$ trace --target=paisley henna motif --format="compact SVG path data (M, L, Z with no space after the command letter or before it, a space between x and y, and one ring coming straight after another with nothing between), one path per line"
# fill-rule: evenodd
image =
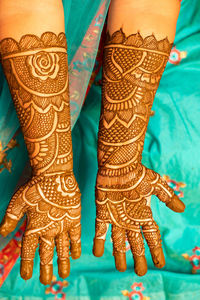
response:
M81 252L80 239L80 215L81 211L80 198L80 192L75 178L73 174L72 149L70 117L68 73L67 48L66 38L64 32L57 35L51 32L44 32L40 38L34 35L24 35L18 42L11 38L7 38L1 41L0 48L2 63L19 119L33 170L32 180L17 191L11 200L7 210L6 215L0 229L1 235L6 235L13 230L25 212L29 221L23 238L22 253L21 276L25 279L29 279L32 275L33 261L36 248L40 244L41 272L40 281L46 285L52 281L52 264L54 245L55 240L58 256L58 267L60 276L64 278L69 275L69 238L72 244L71 253L73 258L78 258Z
M142 165L141 161L145 135L155 94L167 62L172 45L166 38L158 42L154 35L144 38L138 33L126 37L121 29L111 36L108 34L104 52L103 76L102 109L100 119L98 141L98 160L99 166L96 187L96 205L97 209L96 232L94 243L94 254L100 257L103 253L103 247L108 224L112 223L113 252L117 269L123 272L126 268L125 253L125 239L127 234L135 262L135 270L138 275L145 275L147 268L143 245L142 231L150 249L155 265L161 268L164 264L164 256L162 251L160 235L158 227L153 219L150 203L151 197L154 194L169 207L173 210L179 212L184 211L184 205L178 198L160 175Z

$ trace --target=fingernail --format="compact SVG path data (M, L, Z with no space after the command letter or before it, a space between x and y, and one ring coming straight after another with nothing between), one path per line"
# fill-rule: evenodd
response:
M64 279L68 277L70 273L70 262L69 258L65 260L59 260L59 259L57 260L58 266L58 273L60 277Z
M51 284L53 273L53 266L52 264L46 265L41 265L40 263L40 282L45 285Z
M124 253L119 252L115 252L114 254L115 262L116 269L121 272L122 272L126 271L127 267L126 262L126 254Z
M6 237L8 233L4 226L2 224L2 227L0 227L0 235L3 235L1 236Z
M72 259L78 259L81 255L81 244L79 243L72 243L70 249Z
M159 248L151 249L151 253L154 264L157 268L163 268L165 265L165 259L164 254L162 248L163 247L157 247Z
M105 240L101 239L94 239L93 252L94 256L99 257L101 257L104 253L104 248Z
M33 267L33 261L29 261L21 260L20 270L20 274L23 279L26 280L30 279L32 277Z
M167 207L171 209L175 212L180 212L178 213L184 212L185 208L185 204L177 197L179 196L174 195L170 202L167 204L166 205Z
M14 220L9 217L5 215L5 216L0 226L0 234L5 237L11 232L15 229L18 222L17 220Z
M146 259L144 255L140 256L134 255L134 267L135 273L139 276L144 276L147 272L147 263Z

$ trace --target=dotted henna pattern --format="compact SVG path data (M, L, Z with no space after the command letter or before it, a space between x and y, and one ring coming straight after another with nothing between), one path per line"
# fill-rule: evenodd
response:
M67 52L67 46L65 34L61 33L57 35L52 32L44 32L41 37L29 34L22 36L19 43L12 38L6 38L0 42L0 49L2 65L6 76L19 119L27 148L33 172L33 176L31 180L17 191L11 200L0 230L2 235L6 235L14 229L19 219L26 213L28 221L22 244L22 253L21 276L25 279L29 279L32 275L33 260L37 246L40 245L41 271L40 281L45 284L52 282L52 263L54 246L56 242L58 257L58 267L60 276L64 278L69 275L69 238L71 242L71 256L77 259L80 255L80 215L81 211L80 192L73 173L71 132L70 117L69 92Z
M164 257L161 251L161 241L158 227L153 219L150 205L151 195L155 195L168 206L175 211L184 211L183 205L173 191L162 178L159 174L145 167L141 163L144 140L155 94L168 59L172 45L167 38L157 41L154 35L143 38L139 32L127 37L121 29L111 35L107 34L107 39L104 49L102 105L99 127L98 144L98 171L96 187L96 232L93 251L96 256L101 256L103 252L103 246L108 226L111 222L112 226L113 251L117 269L121 271L126 269L125 256L125 241L127 235L135 262L135 270L138 275L143 275L147 270L144 252L144 246L142 232L149 246L155 265L161 267L164 263Z

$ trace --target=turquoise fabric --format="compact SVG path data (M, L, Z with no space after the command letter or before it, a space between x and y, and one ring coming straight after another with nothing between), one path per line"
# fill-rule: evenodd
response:
M96 259L92 254L92 241L94 237L95 210L94 195L94 190L97 168L97 136L101 99L101 87L94 83L92 87L73 130L74 169L82 194L82 255L79 260L71 262L71 272L67 287L63 287L61 292L57 294L46 294L46 288L39 283L39 258L36 254L33 278L25 283L19 276L19 259L0 290L0 300L22 300L63 299L64 295L71 300L102 300L106 299L115 300L127 299L138 300L200 300L200 273L192 274L192 264L200 267L200 250L196 249L196 256L192 258L192 249L200 246L200 185L199 181L200 159L199 155L200 139L199 131L200 109L199 101L200 97L199 83L200 71L200 5L198 0L191 2L183 0L177 27L177 32L173 50L168 64L160 83L153 107L154 114L150 119L144 147L143 163L163 175L170 176L169 183L182 198L186 205L186 211L182 214L177 214L169 210L155 198L152 201L153 211L155 219L159 225L163 242L163 247L166 259L166 266L161 270L155 268L152 263L148 248L146 246L146 253L149 269L147 275L141 278L134 274L132 257L127 244L127 260L128 270L124 273L120 273L115 270L112 254L112 244L109 231L107 237L104 256ZM23 153L25 152L21 134L17 138L19 142L21 153L17 147L10 152L9 156L13 162L13 171L10 175L6 170L0 174L0 184L3 189L1 206L3 212L24 165ZM59 281L55 254L54 261L54 273ZM1 100L7 97L8 91L2 91ZM13 124L14 119L5 125L9 133L9 124ZM101 72L95 80L97 84L101 78ZM179 183L186 183L185 187ZM57 288L61 284L57 282Z

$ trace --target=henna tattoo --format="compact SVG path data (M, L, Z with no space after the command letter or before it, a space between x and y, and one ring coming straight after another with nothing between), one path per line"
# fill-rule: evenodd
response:
M103 94L102 111L99 128L99 139L98 150L100 175L119 176L132 172L141 160L145 134L154 97L156 91L161 77L167 62L171 47L172 46L167 39L158 42L153 35L143 39L139 33L126 37L122 31L120 30L107 39L104 51L103 88Z
M99 127L98 144L98 171L96 187L96 201L97 215L95 243L105 232L103 224L111 223L114 227L113 234L113 254L123 252L125 238L122 233L126 232L134 257L144 257L144 247L141 228L148 243L153 256L156 249L161 247L161 241L158 227L153 220L150 204L151 195L155 194L168 206L175 210L174 202L179 207L177 211L183 210L183 205L159 174L144 167L141 162L145 135L155 94L167 62L172 45L167 38L157 41L154 35L143 38L139 32L127 37L121 29L112 35L107 34L107 39L104 50L102 105ZM143 272L138 269L138 274Z
M2 63L16 109L24 136L34 174L39 175L43 173L54 173L66 171L67 168L71 170L72 160L71 131L70 128L70 113L68 89L68 75L67 71L68 67L67 60L67 46L64 32L57 36L51 32L42 33L40 40L37 36L31 35L26 35L21 38L19 43L11 38L7 38L1 41L0 47Z
M52 261L55 238L59 260L59 271L62 277L66 277L69 273L68 251L63 248L69 244L67 232L71 232L71 238L74 242L76 258L80 257L80 215L81 209L79 189L73 173L71 130L70 119L69 90L66 36L63 32L58 35L51 32L44 32L40 38L35 35L23 35L19 42L10 37L0 41L0 50L2 63L19 119L33 170L33 176L31 180L17 191L9 204L3 224L0 229L1 233L5 235L14 229L19 219L26 213L28 218L28 223L23 240L21 276L25 279L30 278L32 273L32 263L36 248L40 243L41 273L41 282L46 284L52 279Z

